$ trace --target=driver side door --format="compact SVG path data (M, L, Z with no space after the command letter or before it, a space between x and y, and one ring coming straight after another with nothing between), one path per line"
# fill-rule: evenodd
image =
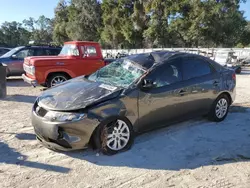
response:
M148 79L153 81L155 86L147 91L143 89L139 91L139 98L138 102L139 106L139 123L138 128L139 132L143 132L163 126L165 126L167 122L171 122L180 116L182 112L181 105L179 101L181 100L181 96L178 89L182 88L182 84L181 59L176 59L172 61L158 67L144 79Z

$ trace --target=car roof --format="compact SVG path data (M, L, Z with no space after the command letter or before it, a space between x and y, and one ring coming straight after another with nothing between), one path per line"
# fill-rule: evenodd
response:
M167 51L163 50L161 51L156 51L148 53L144 53L132 55L125 57L125 59L128 59L138 64L144 68L147 69L149 69L154 66L157 65L165 63L167 63L169 59L176 57L185 56L191 56L195 54L181 53L183 52L173 51Z
M162 50L164 51L156 51L149 53L144 53L132 55L125 57L125 59L128 59L143 67L145 69L151 69L162 64L168 63L170 59L189 57L194 57L202 59L210 63L216 67L216 71L217 70L221 68L221 65L217 65L217 63L209 58L201 55L188 53L176 51L166 51Z
M24 48L41 48L56 49L60 49L63 47L57 46L51 46L47 45L49 46L43 45L45 46L41 45L42 46L34 45L28 45L26 46L20 46L14 47L17 48L21 49ZM9 48L9 49L13 49L13 48Z

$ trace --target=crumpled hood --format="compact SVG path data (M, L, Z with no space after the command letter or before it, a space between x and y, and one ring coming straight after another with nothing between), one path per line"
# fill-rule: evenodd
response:
M82 109L90 105L97 103L116 97L120 94L121 88L119 88L101 83L89 81L82 76L77 78L70 80L60 85L50 89L44 92L38 99L38 104L44 108L52 110L61 111L69 111Z

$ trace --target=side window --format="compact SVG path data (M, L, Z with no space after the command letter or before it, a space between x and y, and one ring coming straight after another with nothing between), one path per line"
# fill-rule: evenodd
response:
M34 56L34 49L24 49L15 54L18 59L24 59L26 57L30 56Z
M58 49L45 49L45 55L50 56L55 56L59 54L60 52L60 50Z
M43 49L42 48L39 48L35 49L35 56L41 56L45 55L45 53Z
M157 69L153 74L151 78L156 84L156 86L157 88L166 86L182 81L181 66L181 62L177 60L174 60L174 61L166 63L166 64L159 67Z
M183 78L184 80L188 80L194 78L204 76L210 74L211 74L211 68L208 62L205 61L200 59L190 59L183 60Z
M97 56L97 52L95 47L93 46L84 46L86 47L81 47L83 52L84 56L91 57L96 57Z
M45 55L48 56L53 55L51 52L51 50L47 49L45 49Z
M60 53L61 49L53 49L51 50L52 54L53 55L58 55Z

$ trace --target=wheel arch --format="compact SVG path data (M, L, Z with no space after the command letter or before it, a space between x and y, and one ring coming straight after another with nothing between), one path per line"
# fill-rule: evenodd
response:
M229 102L230 106L233 102L232 97L230 93L226 91L222 92L221 92L216 99L223 95L226 95L227 96L229 100Z
M118 115L112 115L112 116L105 118L101 120L99 120L100 122L97 126L92 133L90 138L89 140L89 144L92 149L96 149L98 148L97 143L99 138L96 138L96 133L97 135L100 130L101 130L102 126L103 126L110 123L115 120L120 119L128 122L132 125L132 123L131 122L126 116ZM133 130L134 130L134 127L132 126Z
M54 72L49 72L46 77L46 81L54 74L63 74L67 76L68 78L72 78L72 77L68 72L62 71L58 71Z

